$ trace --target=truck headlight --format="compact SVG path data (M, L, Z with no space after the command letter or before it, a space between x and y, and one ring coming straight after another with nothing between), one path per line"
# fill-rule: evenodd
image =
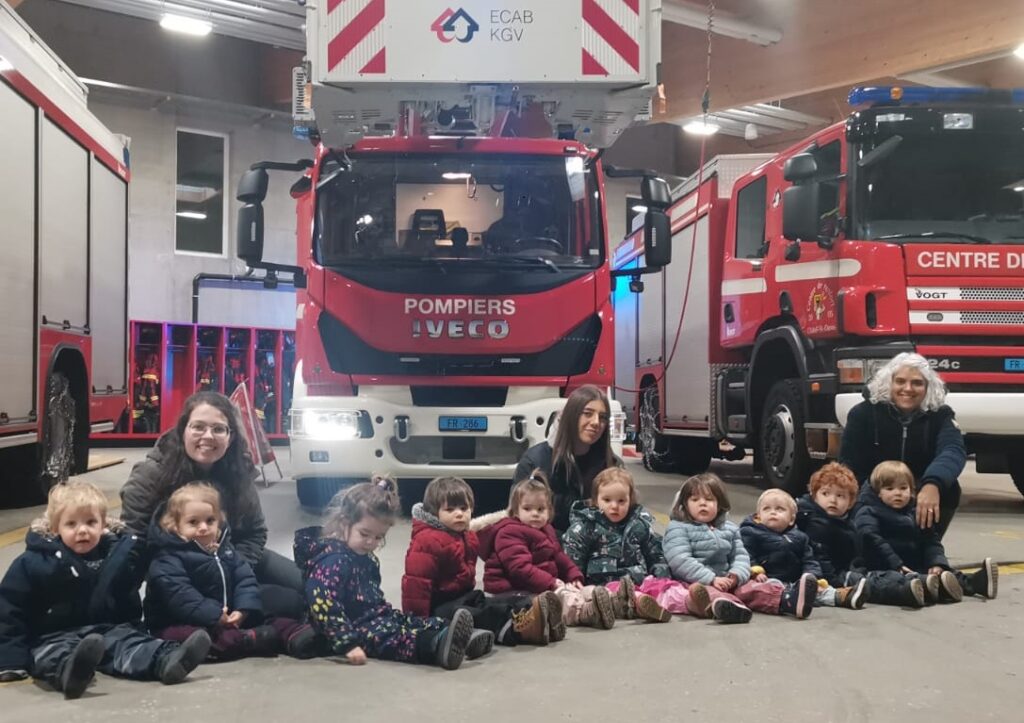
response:
M361 426L362 413L357 410L316 410L310 409L298 410L292 409L291 414L291 425L290 432L292 436L314 440L325 441L338 441L361 438Z
M610 416L609 428L610 434L610 440L613 442L621 442L625 440L626 413L621 412L613 412Z
M874 376L889 360L885 359L874 359L849 358L837 360L837 365L840 385L862 385L871 380Z

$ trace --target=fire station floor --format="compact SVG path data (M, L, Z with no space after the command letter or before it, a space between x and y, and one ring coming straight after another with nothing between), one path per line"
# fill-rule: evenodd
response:
M876 606L857 611L818 608L806 622L757 614L750 625L729 627L681 616L664 625L620 621L612 631L572 629L564 642L544 648L503 648L452 673L429 667L372 661L360 668L335 660L254 659L200 667L185 684L173 687L120 680L100 675L81 700L71 701L31 681L0 685L0 719L5 722L190 720L243 721L489 721L588 721L690 719L799 723L805 721L887 721L1024 720L1024 671L1024 565L1003 566L997 601L977 599L915 611ZM963 504L944 542L953 564L969 564L989 555L1002 562L1024 561L1024 502L1007 477L975 474L972 463L963 478ZM290 555L292 530L317 521L298 507L291 481L276 482L261 492L273 549ZM381 554L384 591L392 603L400 603L400 582L411 525L404 519L392 530ZM752 475L749 461L713 465L729 484L735 521L752 511L762 483ZM662 524L680 477L645 472L638 460L628 460L645 502ZM42 508L0 511L0 570L23 550L24 527ZM117 490L146 449L117 450L127 462L87 474L117 503ZM478 509L499 507L507 496L507 485L478 486ZM288 452L281 449L282 465L287 476Z

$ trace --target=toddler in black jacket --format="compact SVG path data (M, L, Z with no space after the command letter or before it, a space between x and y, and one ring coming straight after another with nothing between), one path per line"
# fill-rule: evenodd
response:
M865 561L869 570L888 570L898 572L908 577L917 577L923 581L928 602L959 602L965 594L994 598L997 590L998 568L990 558L986 558L980 570L970 576L951 569L941 541L933 528L922 529L917 522L914 501L915 480L912 472L903 462L886 461L877 465L872 471L868 485L862 487L855 519L856 530L861 537Z
M134 569L136 535L116 533L108 523L106 498L98 488L88 482L72 482L52 488L44 516L33 523L26 537L26 551L14 560L0 584L0 682L34 676L61 690L68 699L81 697L97 669L107 674L139 680L158 680L167 685L181 682L205 658L211 642L205 631L197 631L180 643L156 639L140 631L142 608L139 596L141 577Z
M316 635L311 627L287 618L263 619L260 586L250 565L232 546L218 491L210 483L194 482L177 489L155 513L148 536L149 544L156 549L149 566L145 607L146 624L154 635L167 640L185 640L197 630L206 630L212 641L210 657L217 660L228 660L254 655L274 655L283 651L296 658L310 658L315 654Z

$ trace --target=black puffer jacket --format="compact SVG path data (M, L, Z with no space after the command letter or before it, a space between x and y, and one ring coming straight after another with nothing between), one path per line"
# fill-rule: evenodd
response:
M571 508L574 502L590 498L592 480L606 467L603 452L598 448L593 448L588 454L578 458L574 465L553 465L553 447L546 441L529 448L519 462L514 473L513 482L518 482L529 477L533 470L539 468L547 475L554 498L554 514L550 524L560 533L564 532L569 526ZM616 459L617 465L621 467L621 461Z
M136 535L106 532L92 555L83 558L66 547L58 537L31 530L26 537L26 550L13 561L0 584L0 670L31 670L30 650L44 634L96 624L138 624L143 616L139 592L142 576L133 566L133 548L140 544ZM94 563L103 560L97 569Z
M810 540L807 535L795 526L791 527L784 532L776 532L754 520L753 516L748 516L741 524L740 531L744 546L750 556L750 564L763 566L766 576L785 582L797 582L803 573L813 574L817 578L822 577L822 569L813 556Z
M164 487L162 483L164 459L169 437L177 432L172 429L160 438L144 460L134 466L127 481L121 490L122 510L122 519L129 529L144 540L154 513L159 506L167 501L174 489ZM219 492L223 509L232 530L234 548L254 567L262 557L267 539L267 527L254 481L255 474L253 479L240 481L237 491L234 487L229 489L215 474L205 477Z
M244 624L248 626L258 623L262 615L260 586L251 567L232 546L228 528L222 531L217 550L211 553L194 541L185 541L173 533L164 530L156 523L162 513L163 505L154 516L148 539L152 556L148 571L145 604L146 624L151 631L157 631L172 625L211 627L217 624L225 607L229 612L240 611L246 613Z
M893 405L886 403L875 404L865 400L850 410L842 437L839 461L850 468L861 483L866 482L875 466L885 460L902 460L912 471L919 487L926 483L935 483L943 492L952 488L966 465L966 450L961 432L954 423L954 411L945 405L932 412L919 412L904 419Z
M796 525L810 538L813 553L822 570L823 577L834 587L842 587L845 583L846 572L863 566L860 549L860 541L854 526L852 512L840 517L832 517L814 501L810 494L805 494L797 500L798 509Z
M860 536L866 564L869 570L899 570L903 565L919 573L925 573L932 566L950 567L942 544L932 529L922 530L916 523L916 508L913 501L900 511L885 505L870 485L864 485L861 489L854 520L857 532Z

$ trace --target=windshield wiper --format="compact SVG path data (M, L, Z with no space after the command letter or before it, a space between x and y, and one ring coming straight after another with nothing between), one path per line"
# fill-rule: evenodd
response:
M503 263L506 261L510 261L518 264L536 266L538 263L547 267L554 273L558 274L561 273L560 268L549 259L542 256L534 257L504 256L494 260Z
M428 257L383 256L381 257L359 257L336 259L329 261L328 266L358 266L379 268L384 271L390 268L405 268L429 266L438 269L443 273L447 273L446 265L440 259Z
M892 234L877 237L873 240L931 240L937 238L964 241L970 243L988 245L994 243L989 239L981 236L956 232L943 232L925 231L927 232L914 233Z

